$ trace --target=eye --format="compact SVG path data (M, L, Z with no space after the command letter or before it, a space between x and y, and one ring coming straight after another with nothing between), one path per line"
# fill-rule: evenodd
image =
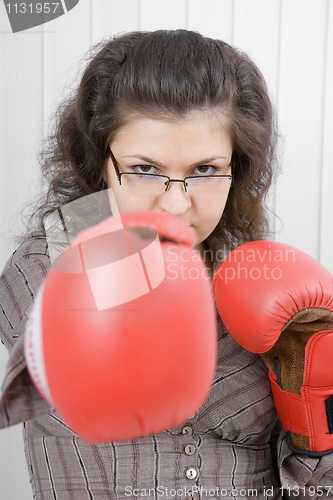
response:
M132 166L131 169L134 172L132 173L147 174L153 174L157 173L157 168L151 165L134 165L136 166Z
M199 174L206 175L212 175L217 174L219 173L219 169L216 167L209 165L203 165L196 167L196 169L194 175L201 175Z

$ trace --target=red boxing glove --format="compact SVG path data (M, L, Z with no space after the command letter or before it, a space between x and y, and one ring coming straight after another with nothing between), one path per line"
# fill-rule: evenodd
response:
M27 325L25 351L29 373L37 388L75 433L85 440L96 443L130 439L161 432L181 424L203 404L209 392L215 371L217 350L216 316L207 271L201 258L193 248L194 233L191 228L179 219L166 213L153 211L125 213L116 217L110 217L99 224L80 233L56 261L46 278L37 296ZM186 265L191 267L191 280L187 273L180 272Z
M260 353L268 368L275 405L283 428L287 431L289 446L294 451L312 456L319 456L333 451L333 365L332 361L333 345L333 276L320 264L314 259L298 249L282 243L263 241L256 241L241 245L232 252L216 271L213 286L217 307L225 326L236 341L243 347L251 352Z

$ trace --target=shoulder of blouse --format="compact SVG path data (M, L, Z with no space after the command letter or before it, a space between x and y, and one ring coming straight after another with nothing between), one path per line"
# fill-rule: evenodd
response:
M48 246L45 232L41 231L35 231L31 233L24 239L13 253L7 262L3 270L3 273L7 268L16 264L20 259L28 257L30 255L40 255L49 257L48 250Z

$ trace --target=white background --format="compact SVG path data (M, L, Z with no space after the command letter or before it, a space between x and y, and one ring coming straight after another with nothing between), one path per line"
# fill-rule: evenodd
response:
M249 53L265 76L278 112L280 129L283 139L281 158L283 174L271 193L270 203L279 218L274 221L276 239L294 245L316 258L333 272L333 235L331 217L333 210L333 74L333 0L80 0L79 4L67 14L42 26L12 35L3 1L0 5L0 247L0 267L2 268L14 248L11 238L20 228L20 214L23 204L35 197L39 189L39 176L37 156L56 104L65 96L68 88L74 84L85 53L92 44L112 35L127 31L184 28L196 30L206 35L222 39ZM21 500L32 500L32 495L24 459L20 425L0 432L0 499ZM2 375L7 357L5 349L0 347L0 375Z

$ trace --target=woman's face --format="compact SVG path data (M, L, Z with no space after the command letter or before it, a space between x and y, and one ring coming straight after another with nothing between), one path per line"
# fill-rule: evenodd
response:
M133 172L166 175L173 179L181 179L194 175L231 174L232 143L228 134L221 125L221 121L202 111L195 111L185 118L165 120L140 116L132 119L118 131L110 144L111 150L118 164L120 172ZM223 192L210 196L199 196L186 193L181 182L170 183L168 190L160 194L138 194L124 190L119 184L112 160L109 158L106 171L108 188L112 188L120 213L129 211L148 210L163 211L179 217L195 230L195 246L199 246L212 232L222 216L229 190L229 182Z

